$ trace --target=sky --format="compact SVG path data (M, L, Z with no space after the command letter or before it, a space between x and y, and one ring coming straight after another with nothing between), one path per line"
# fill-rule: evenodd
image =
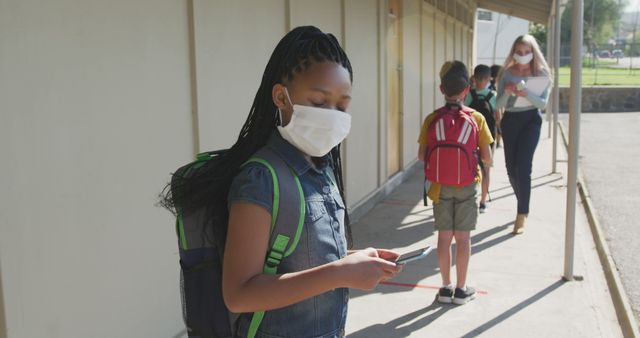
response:
M631 12L640 10L640 0L628 0L628 4L626 8L625 7L625 12Z

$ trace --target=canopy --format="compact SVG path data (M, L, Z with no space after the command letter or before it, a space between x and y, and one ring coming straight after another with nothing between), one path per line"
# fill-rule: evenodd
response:
M553 4L553 0L477 0L477 7L522 18L527 20L546 25L552 12Z

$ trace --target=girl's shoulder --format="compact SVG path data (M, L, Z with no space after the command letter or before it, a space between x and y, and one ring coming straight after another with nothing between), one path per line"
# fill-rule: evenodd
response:
M265 208L271 213L273 202L273 179L270 171L266 166L259 163L252 162L244 165L236 175L232 181L229 191L228 198L228 205L230 206L235 202L247 202L257 204Z

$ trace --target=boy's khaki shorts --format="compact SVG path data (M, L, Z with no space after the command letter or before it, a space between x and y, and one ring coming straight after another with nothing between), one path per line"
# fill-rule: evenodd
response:
M475 183L465 187L441 186L439 201L434 207L435 229L437 230L470 231L475 230L478 216L478 206L476 201L477 189L477 184Z

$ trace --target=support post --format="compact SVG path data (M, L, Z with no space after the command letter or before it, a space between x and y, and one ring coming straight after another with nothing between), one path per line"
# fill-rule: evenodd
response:
M579 134L581 107L581 92L583 29L583 10L584 5L583 0L574 0L572 12L571 63L570 102L569 110L570 114L569 133L569 148L567 190L565 252L564 279L570 281L574 279L573 265L574 259L575 222L577 185L579 143Z
M552 15L548 20L547 25L546 58L548 63L552 63L554 53L553 52L554 45L553 40L555 35L553 34L554 28L554 22ZM547 137L551 139L552 133L551 123L552 105L548 104L553 102L553 96L549 94L549 101L545 110L545 117L548 124L548 133Z
M552 150L552 173L557 173L557 158L558 136L558 118L560 107L560 101L559 90L560 86L559 81L559 77L561 42L561 25L560 0L555 0L554 2L555 8L553 37L554 46L553 50L554 54L553 58L554 78L554 83L552 97L553 97L552 102L553 106L552 111L553 115Z

